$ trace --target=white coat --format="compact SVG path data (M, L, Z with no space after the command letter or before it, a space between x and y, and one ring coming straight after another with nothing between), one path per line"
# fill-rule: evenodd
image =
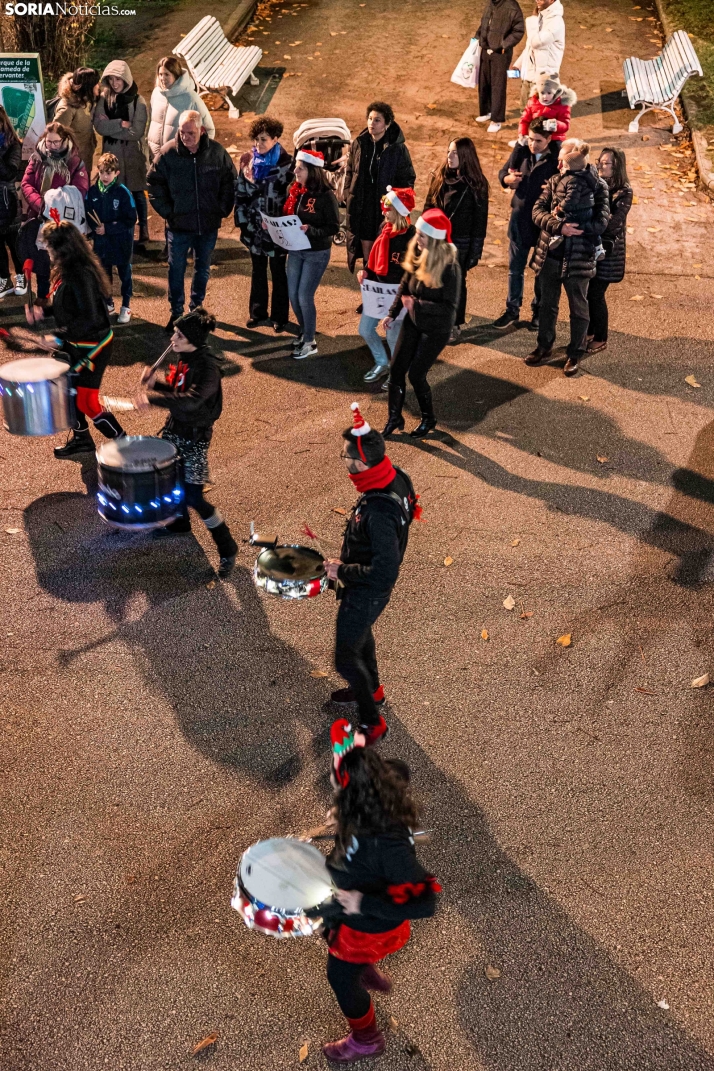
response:
M540 74L559 74L565 47L565 26L561 0L556 1L537 15L529 16L526 20L526 44L523 51L513 64L514 68L520 69L522 80L534 83Z
M200 113L202 123L210 139L215 139L215 127L208 108L196 90L194 82L189 72L185 71L167 90L156 85L152 93L150 102L151 114L148 136L148 141L151 161L155 158L165 144L177 136L179 116L186 110L194 110Z

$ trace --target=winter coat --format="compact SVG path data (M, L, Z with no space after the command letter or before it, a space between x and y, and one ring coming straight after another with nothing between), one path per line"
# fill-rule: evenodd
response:
M144 98L139 94L129 108L128 120L131 124L129 128L122 127L122 120L118 118L109 118L106 111L107 105L104 97L100 95L95 107L94 118L94 127L103 140L102 151L112 153L117 156L120 166L120 181L133 192L144 191L147 187L147 165L145 153L144 138L148 114ZM134 83L129 66L123 61L114 61L106 67L101 80L103 88L108 86L107 78L111 75L122 77L128 90Z
M487 229L488 217L488 192L483 197L479 197L474 189L460 178L455 181L445 181L435 197L426 199L424 209L435 207L441 208L451 221L452 227L452 242L458 250L469 252L465 270L475 267L481 258Z
M507 187L504 180L510 171L519 171L523 177L519 185L513 189L511 204L511 214L508 231L508 238L526 247L536 246L540 232L533 221L533 208L547 181L558 173L558 158L560 150L560 143L551 141L547 151L537 160L527 145L523 146L517 144L513 150L509 159L499 172L499 180L503 189L512 189Z
M104 339L111 329L106 300L92 271L84 267L67 279L63 279L54 294L51 307L45 310L46 315L54 316L57 333L68 342L98 342Z
M72 91L72 72L62 76L58 85L58 93L59 99L54 114L54 119L72 132L77 142L80 154L90 176L97 142L93 122L93 105L87 105Z
M44 198L41 192L48 156L43 137L38 143L30 158L21 182L22 193L28 205L28 217L33 218L41 215L44 207ZM70 175L68 183L59 172L55 172L49 187L55 189L67 184L76 186L85 197L89 187L89 176L86 166L77 152L70 147L67 154L66 163Z
M147 394L151 405L168 409L170 415L164 427L182 438L192 441L210 441L213 425L222 413L222 392L220 360L206 345L190 353L175 354L176 368L183 373L180 387L174 387L165 381L158 380Z
M360 496L348 520L343 536L338 577L346 591L359 591L374 599L389 597L398 577L400 567L407 547L410 525L406 510L412 515L415 499L413 486L407 474L397 468L394 479L383 488L370 490ZM397 498L405 503L404 508Z
M409 294L415 298L414 310L409 314L418 330L428 335L448 335L454 326L461 281L461 272L458 261L444 269L441 288L429 288L414 275L405 271L398 291L388 315L395 320L402 308L402 296Z
M165 144L148 174L149 197L154 210L167 221L168 227L173 231L200 234L207 234L218 230L224 217L230 213L234 205L235 166L224 147L203 133L196 153L191 153L183 143L180 137Z
M548 105L542 104L537 93L530 98L522 114L519 127L519 136L527 136L530 122L535 119L555 119L557 123L557 130L552 133L552 141L562 142L570 127L571 115L571 108L577 101L577 96L575 92L567 87L563 86L561 95Z
M633 191L630 184L615 190L610 190L610 219L606 228L602 235L602 242L607 255L597 262L596 277L604 282L615 283L622 281L626 267L626 238L627 230L626 223L628 214L632 205Z
M0 148L0 228L5 228L16 220L18 209L18 201L15 181L20 172L22 153L22 145L20 141L14 140Z
M597 240L605 231L610 215L608 186L599 178L594 194L594 203L591 220L578 225L584 231L583 235L566 237L561 248L563 254L561 277L582 276L593 278L596 269L595 252ZM539 273L548 254L550 238L560 234L565 220L554 212L558 207L556 192L562 176L558 173L550 179L535 204L533 210L533 221L541 231L531 264L534 270Z
M116 181L102 193L97 183L90 187L86 201L87 219L96 254L103 263L122 264L130 262L132 258L134 229L137 219L137 212L134 199L127 187ZM104 225L106 232L102 235L96 233L97 225L92 215L98 217Z
M297 201L294 212L300 220L301 224L307 224L308 228L306 232L312 250L328 250L332 245L333 239L339 230L339 208L336 196L332 189L325 188L315 195L308 193L302 194Z
M199 94L190 73L185 70L169 88L165 89L157 85L153 90L150 100L151 113L148 134L148 143L151 161L153 161L165 143L175 138L178 132L178 124L181 113L188 110L198 111L203 125L209 138L215 138L215 126L208 108Z
M346 208L346 221L348 264L350 271L354 271L356 260L362 253L359 237L359 220L364 208L364 185L362 168L369 165L369 155L374 144L369 133L365 128L351 144L345 173L344 192ZM386 142L381 153L377 172L376 191L378 202L387 191L387 186L398 188L413 187L416 175L402 129L393 121L387 129L384 136Z
M386 275L379 275L374 271L365 266L366 275L369 280L377 282L382 282L391 284L400 283L404 273L401 264L404 258L408 246L417 229L411 224L405 230L390 236L388 270Z
M292 157L282 148L276 165L269 172L266 177L257 182L247 179L243 169L249 165L253 155L247 152L240 159L235 188L235 224L240 230L241 241L252 254L273 256L276 252L285 253L276 249L268 233L262 226L261 211L272 218L282 215L288 189L293 179L294 166Z
M522 80L534 83L541 73L558 74L562 63L565 45L565 26L561 0L557 0L539 14L530 16L525 20L526 32L526 45L520 56L515 61L512 67L520 69Z
M482 49L489 49L501 53L513 48L521 41L525 32L524 18L519 3L515 0L488 0L479 28L473 36L479 41Z

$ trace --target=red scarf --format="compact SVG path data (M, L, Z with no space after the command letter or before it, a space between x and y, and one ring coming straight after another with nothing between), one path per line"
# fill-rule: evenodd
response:
M401 233L399 232L394 232L392 224L385 221L380 232L371 249L368 261L368 268L374 272L379 276L384 276L388 275L390 254L389 249L390 239L393 233Z
M297 203L301 196L309 192L307 187L303 186L294 180L289 190L288 195L283 208L284 214L289 215L295 214L295 210Z
M363 472L349 473L349 477L355 487L360 494L372 489L381 489L387 486L396 476L396 472L389 458L385 455L382 461Z

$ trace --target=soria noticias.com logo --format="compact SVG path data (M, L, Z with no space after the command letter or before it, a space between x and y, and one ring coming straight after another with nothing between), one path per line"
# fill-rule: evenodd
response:
M100 16L134 16L137 12L132 9L121 9L116 5L64 3L58 2L46 3L7 2L4 6L4 13L8 16L16 15L21 16L29 15L50 16Z

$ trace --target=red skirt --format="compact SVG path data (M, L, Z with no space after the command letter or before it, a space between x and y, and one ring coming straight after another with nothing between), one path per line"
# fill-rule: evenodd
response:
M334 938L329 944L329 953L341 960L353 963L375 963L403 947L408 941L410 934L410 922L406 920L397 927L388 931L379 933L367 933L355 930L344 924L340 925Z

